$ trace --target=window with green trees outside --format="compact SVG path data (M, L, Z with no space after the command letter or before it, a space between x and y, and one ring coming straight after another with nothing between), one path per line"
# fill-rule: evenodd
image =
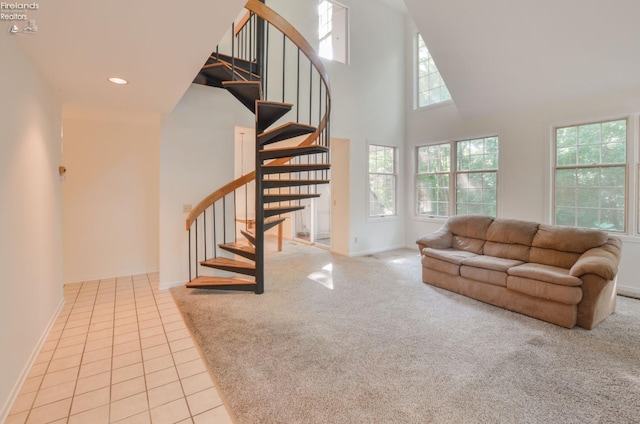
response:
M556 128L555 133L554 213L555 225L597 229L624 233L626 220L626 201L627 119Z

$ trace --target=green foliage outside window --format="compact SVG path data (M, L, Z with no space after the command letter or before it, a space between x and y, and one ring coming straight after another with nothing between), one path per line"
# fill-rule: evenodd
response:
M556 129L555 209L555 222L558 225L616 231L625 231L626 173L626 154L627 120L619 120L560 128Z
M396 169L395 148L386 146L370 145L369 148L369 216L382 216L395 215L396 211Z
M455 152L451 152L452 143L447 143L417 147L416 207L418 215L441 217L449 216L452 206L456 214L479 214L496 216L497 208L498 137L488 137L478 139L459 141L455 143L456 148ZM451 196L450 190L451 177L455 183L454 192L455 196ZM456 168L452 170L452 161L456 163Z

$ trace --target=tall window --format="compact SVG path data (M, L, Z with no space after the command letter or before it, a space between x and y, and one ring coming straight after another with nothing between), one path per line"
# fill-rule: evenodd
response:
M418 33L417 58L417 106L422 107L452 99L450 94L438 70L432 57L427 48L421 35Z
M348 63L348 8L330 0L320 0L318 8L319 22L318 28L319 50L319 55L324 58L341 62L342 63Z
M376 217L396 215L396 182L397 178L396 161L396 148L371 144L369 147L369 217Z
M497 204L498 136L417 147L416 184L416 212L418 216L443 217L449 216L452 212L457 215L478 214L496 216Z
M477 214L496 216L497 192L498 148L498 137L490 137L456 142L456 162L457 166L456 181L456 215Z
M558 128L555 131L555 145L554 216L556 225L599 229L607 231L625 231L626 163L627 119Z
M451 161L451 145L447 143L435 145L418 147L417 156L417 179L416 183L417 193L417 214L430 216L445 217L449 215L449 200Z

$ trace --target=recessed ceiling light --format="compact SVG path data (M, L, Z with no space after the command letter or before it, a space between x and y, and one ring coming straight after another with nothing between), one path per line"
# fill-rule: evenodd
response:
M128 81L124 79L116 77L109 77L108 80L113 83L116 84L125 85L123 84L128 84Z

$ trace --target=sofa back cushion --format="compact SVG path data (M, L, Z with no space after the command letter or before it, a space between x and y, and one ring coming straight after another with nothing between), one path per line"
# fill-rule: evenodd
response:
M452 247L456 249L472 252L478 254L482 254L486 236L487 229L494 220L493 217L476 215L461 215L450 217L446 224L453 235L453 242Z
M483 252L485 255L528 262L530 258L530 253L532 242L538 229L539 223L517 220L495 219L488 228L486 234L486 241L484 245Z
M608 237L607 233L597 230L583 229L567 227L556 227L543 224L540 224L537 232L533 240L529 261L542 264L556 266L564 268L571 268L577 260L586 250L603 245L607 242Z

